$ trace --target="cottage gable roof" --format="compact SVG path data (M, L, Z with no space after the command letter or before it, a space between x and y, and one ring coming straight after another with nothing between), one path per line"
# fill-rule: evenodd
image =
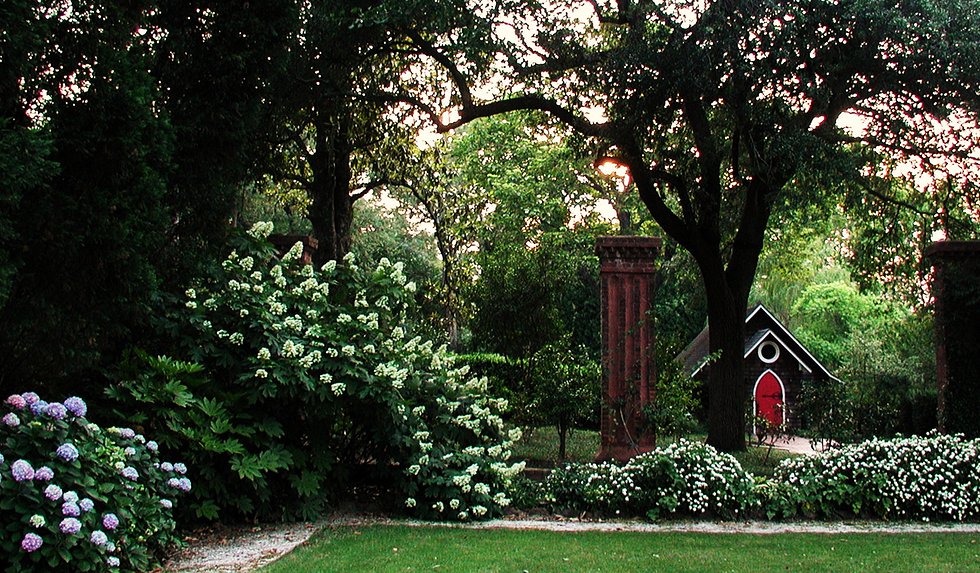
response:
M747 357L767 339L772 340L785 350L807 371L829 379L836 379L796 338L790 331L763 306L759 304L748 311L746 317L746 338L743 357ZM676 358L693 377L706 365L709 347L709 330L707 326Z

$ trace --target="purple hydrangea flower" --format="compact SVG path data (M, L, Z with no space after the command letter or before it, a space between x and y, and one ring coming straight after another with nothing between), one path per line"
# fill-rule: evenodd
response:
M52 501L56 501L60 499L62 495L62 489L58 486L54 484L49 484L44 490L44 496L48 499Z
M119 525L119 521L117 516L113 513L108 513L102 516L102 523L103 527L107 530L115 530Z
M111 541L110 541L106 544L105 548L107 552L112 553L116 551L116 545Z
M130 446L131 447L128 447L124 448L124 454L128 457L134 457L137 453L136 449Z
M87 412L87 405L81 398L74 396L68 398L64 401L64 405L70 413L78 417L84 417Z
M43 541L41 537L33 533L26 533L21 542L21 546L22 550L29 553L37 550L43 545Z
M33 403L29 406L30 411L37 416L44 414L47 408L48 404L45 400L39 400Z
M41 466L43 467L37 469L35 473L34 480L44 482L49 481L54 478L54 471L50 468L46 466Z
M14 480L20 482L31 480L35 477L35 471L29 462L20 458L11 465L11 473Z
M62 506L62 514L66 516L72 517L76 517L80 516L81 512L80 508L77 503L71 502L65 502Z
M139 477L138 471L131 466L125 466L121 472L121 475L126 478L133 481L137 481Z
M78 502L79 508L84 512L91 512L94 508L94 501L88 498L84 498Z
M112 568L119 567L120 563L120 561L118 557L113 556L109 556L106 560L106 564L110 567Z
M26 392L21 395L23 399L27 405L31 405L37 403L40 399L39 395L33 392Z
M60 458L65 461L70 462L75 461L79 455L77 448L73 444L67 443L58 447L55 453Z
M179 478L173 477L169 479L168 478L167 485L172 488L177 489L179 488L180 482Z
M134 430L127 428L122 428L118 431L120 436L125 439L133 439L136 435Z
M66 416L68 411L63 404L55 402L47 405L45 409L45 413L50 417L56 420L62 420Z
M22 410L26 408L28 404L26 400L22 395L18 394L13 394L8 397L5 402L7 404L18 410Z
M64 501L72 503L76 503L80 500L78 494L74 491L66 491L63 496Z
M11 412L3 416L2 420L4 424L10 427L16 427L20 425L20 419L15 413Z
M80 531L82 526L81 522L77 519L73 517L68 517L63 519L59 525L59 528L62 533L72 535L76 534Z
M91 543L95 545L100 547L105 546L108 542L108 537L104 532L100 530L96 530L91 534L90 539Z
M169 462L163 462L160 466L160 470L167 472L172 472L174 469L174 465Z
M187 470L187 467L182 463L175 463L173 466L175 471L180 474L186 474Z
M189 492L192 488L192 484L190 479L184 477L179 479L178 489L184 492Z
M160 503L160 505L166 509L172 509L173 505L172 501L168 499L161 499L159 503Z
M146 443L146 447L149 451L153 452L157 452L159 448L158 443L154 441L151 440Z

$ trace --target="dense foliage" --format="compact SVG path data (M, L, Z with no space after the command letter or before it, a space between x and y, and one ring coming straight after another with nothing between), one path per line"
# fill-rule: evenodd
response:
M319 269L303 262L300 242L278 260L265 240L273 226L259 222L222 264L221 276L187 291L184 307L192 332L186 340L186 356L201 366L158 359L113 390L122 410L130 412L161 436L161 440L182 448L193 462L202 485L195 489L196 510L203 517L254 515L269 517L300 515L311 517L367 474L403 496L409 508L421 515L451 519L485 518L495 514L507 503L506 484L519 467L506 464L511 441L498 414L507 402L487 396L486 379L468 378L466 368L454 368L452 356L409 332L405 317L416 285L407 281L401 264L382 259L375 269L360 268L351 255L341 265L331 261Z
M160 462L159 444L128 428L102 428L87 419L87 404L77 396L49 404L32 392L8 396L1 409L5 412L0 425L0 551L5 557L7 571L146 571L161 559L163 551L178 542L172 511L174 500L192 489L184 463Z
M799 457L783 461L770 482L759 488L763 506L770 517L817 516L827 517L870 516L891 519L906 519L972 521L980 518L980 498L976 495L980 484L980 452L977 441L955 436L934 434L924 437L876 439L828 451L819 455Z
M607 515L644 516L654 519L681 516L706 516L731 517L743 515L753 504L753 479L730 454L720 453L708 445L683 440L635 457L622 465L610 462L568 465L553 472L547 481L548 501L558 508L575 511L595 511Z
M817 454L791 457L780 462L771 476L753 476L742 469L737 460L706 445L683 440L621 463L568 464L553 471L543 484L519 481L514 496L521 507L545 506L554 511L577 514L588 511L601 516L640 516L652 519L701 516L730 518L736 516L778 520L800 518L838 519L843 518L912 519L928 521L980 521L980 505L976 493L980 483L980 442L959 436L931 434L923 437L876 438Z
M832 442L853 442L873 436L883 436L897 433L923 433L936 427L935 408L936 398L932 319L924 313L914 313L905 306L878 295L859 292L851 282L835 281L805 287L793 305L793 322L798 325L795 331L802 343L843 381L804 385L800 404L804 428L812 437Z

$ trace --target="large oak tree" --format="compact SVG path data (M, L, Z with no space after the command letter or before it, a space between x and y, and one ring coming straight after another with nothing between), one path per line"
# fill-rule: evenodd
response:
M720 355L709 372L709 443L724 450L744 449L746 396L742 380L745 311L767 229L777 208L795 209L841 181L864 185L868 193L883 193L873 182L881 173L877 166L854 159L873 155L853 153L855 147L866 146L927 169L941 169L947 159L975 169L980 85L980 12L976 0L884 0L702 1L600 0L544 2L525 0L499 3L502 12L487 15L496 28L502 70L492 85L477 85L467 74L467 42L419 34L417 47L440 64L454 87L452 117L435 103L426 110L444 132L478 118L523 109L542 110L570 126L629 168L637 192L662 229L692 255L700 270L707 298L711 351Z

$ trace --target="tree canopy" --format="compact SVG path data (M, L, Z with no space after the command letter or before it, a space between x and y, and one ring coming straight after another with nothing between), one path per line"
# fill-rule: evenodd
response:
M801 0L765 3L732 0L665 3L645 0L591 1L576 3L503 2L495 19L517 29L517 34L498 32L502 83L481 87L469 78L465 62L472 45L449 38L424 37L418 48L438 61L454 84L454 115L445 121L435 104L427 112L447 131L480 117L524 109L542 110L594 141L600 150L628 167L639 196L660 227L690 253L698 265L707 296L711 350L721 355L711 370L708 442L727 451L745 447L741 356L744 314L766 233L778 204L794 209L838 183L859 186L875 196L887 193L877 183L884 174L871 153L853 153L854 147L883 152L932 175L962 176L975 166L980 84L980 13L972 0L888 2L877 0Z

